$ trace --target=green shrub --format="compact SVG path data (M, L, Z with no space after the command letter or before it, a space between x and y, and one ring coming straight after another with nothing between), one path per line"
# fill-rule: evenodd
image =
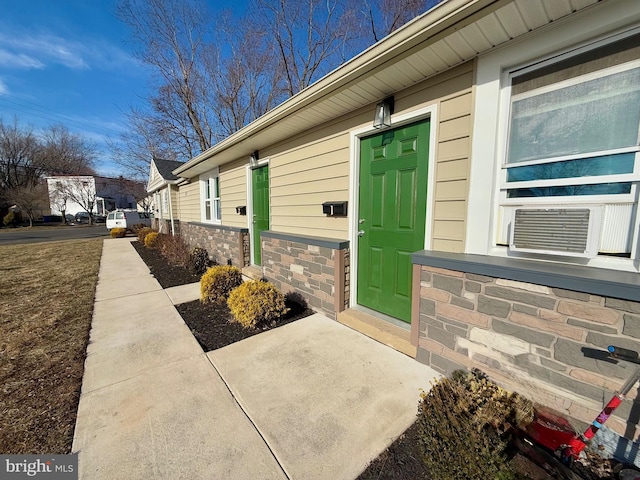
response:
M456 480L479 479L508 479L517 478L508 462L514 427L523 427L533 419L533 407L530 401L514 393L509 393L488 380L484 374L477 369L469 373L455 371L451 378L444 378L435 382L428 393L422 393L418 411L418 422L419 439L424 461L432 477Z
M209 265L209 256L207 250L199 247L194 247L191 251L189 255L189 264L193 272L197 274L197 275L201 275L205 273Z
M3 217L3 222L5 226L15 226L19 225L22 221L22 216L20 212L11 210Z
M236 267L219 265L210 268L205 272L200 281L201 301L204 303L224 303L227 299L232 290L242 284L242 274L240 269Z
M150 248L157 248L160 242L160 234L157 232L151 232L145 236L144 239L144 243L145 247Z
M273 324L289 310L285 304L285 295L272 284L268 282L260 280L245 282L230 293L227 304L235 321L239 323L246 328L255 328L269 326Z
M110 230L110 237L113 238L122 238L126 236L127 229L123 228L114 228Z
M144 243L146 235L155 231L151 228L146 226L145 227L138 230L136 234L138 238L138 240L142 243Z
M161 254L171 265L182 267L188 267L190 260L189 246L181 235L160 235L161 240L159 243L158 247Z

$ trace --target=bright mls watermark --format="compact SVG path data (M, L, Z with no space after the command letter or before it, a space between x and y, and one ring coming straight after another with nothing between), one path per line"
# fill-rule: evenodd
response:
M33 479L62 480L78 480L78 457L76 453L69 455L0 455L0 479L4 480Z

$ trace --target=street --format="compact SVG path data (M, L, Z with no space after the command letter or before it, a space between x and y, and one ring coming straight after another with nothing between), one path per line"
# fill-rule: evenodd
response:
M60 225L54 226L34 226L33 228L21 227L9 229L5 228L0 229L0 245L35 243L76 239L80 239L102 237L108 237L109 233L104 224L90 226L86 225L80 225L64 226Z

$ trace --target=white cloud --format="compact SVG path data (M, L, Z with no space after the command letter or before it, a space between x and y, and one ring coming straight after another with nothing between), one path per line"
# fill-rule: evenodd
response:
M92 39L85 41L81 41L63 38L59 36L46 33L38 33L34 34L11 31L5 28L5 25L0 24L0 66L11 68L30 69L41 69L51 65L61 65L74 70L80 70L92 68L103 70L120 70L124 68L131 68L135 63L134 59L127 53L121 49L105 41Z
M3 65L25 68L42 68L47 64L59 64L74 69L88 68L82 54L82 45L53 35L45 34L36 34L9 32L0 34L0 46L4 52L8 53ZM15 62L16 59L24 59L22 63ZM0 62L4 57L0 56Z
M3 81L1 77L0 80L0 96L4 95L8 95L9 93L8 87L6 85Z
M24 54L16 54L7 50L0 48L0 66L10 67L17 68L43 68L44 64L36 59L28 55Z

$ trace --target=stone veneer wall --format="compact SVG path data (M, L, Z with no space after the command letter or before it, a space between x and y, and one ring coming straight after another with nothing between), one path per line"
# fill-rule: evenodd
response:
M519 392L534 400L584 422L591 422L613 394L632 373L635 367L623 362L619 365L588 357L590 350L604 350L611 344L640 351L640 303L527 283L425 266L420 267L419 327L417 359L446 374L460 368L480 368L505 387ZM609 428L630 439L635 438L640 411L640 403L626 400L607 423ZM634 387L627 398L635 399L638 392Z
M248 229L188 222L183 222L180 227L181 233L189 245L206 249L212 259L216 262L220 264L237 266L241 268L250 264L249 241L249 236Z
M277 234L272 232L262 232L262 264L263 276L285 292L295 291L302 295L313 310L320 312L335 320L337 312L348 308L349 300L349 255L348 242L333 241L311 237L303 237Z

